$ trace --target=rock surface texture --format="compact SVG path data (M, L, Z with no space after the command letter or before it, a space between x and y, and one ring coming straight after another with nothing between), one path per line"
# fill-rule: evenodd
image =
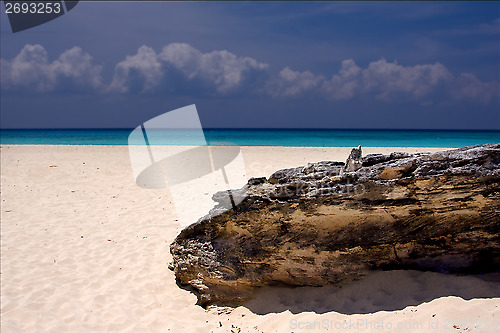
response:
M225 211L227 204L215 194L213 199L219 203L208 215L183 230L171 245L173 260L170 266L174 271L179 284L195 289L200 304L236 305L250 299L259 287L273 285L310 286L342 285L362 278L374 270L408 269L427 270L449 273L475 274L500 270L500 143L469 147L432 154L416 154L394 153L390 155L372 154L361 158L361 147L354 149L346 164L341 162L320 162L301 167L276 171L270 178L252 178L244 188L232 194L246 196L236 208Z

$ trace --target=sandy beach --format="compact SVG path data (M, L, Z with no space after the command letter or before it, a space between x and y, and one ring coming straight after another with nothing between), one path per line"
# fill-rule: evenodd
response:
M436 273L421 274L402 272L391 272L372 276L349 289L317 292L308 289L291 293L285 290L269 290L246 307L230 308L213 307L206 309L196 305L196 296L178 287L168 265L171 260L169 245L181 229L168 189L154 190L141 188L134 183L127 146L3 146L1 151L1 332L308 332L344 331L349 332L498 332L500 328L500 295L494 295L500 289L495 282L468 277L449 279ZM345 161L351 148L242 147L247 177L268 176L276 170L324 160ZM403 151L408 152L437 152L439 148L372 148L363 148L363 154Z

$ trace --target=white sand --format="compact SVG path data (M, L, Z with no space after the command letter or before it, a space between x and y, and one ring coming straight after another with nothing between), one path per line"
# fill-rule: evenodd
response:
M168 246L180 230L168 190L147 190L134 185L127 146L1 146L1 332L93 332L97 331L162 332L319 332L327 331L374 332L500 332L500 298L466 300L450 295L455 294L467 298L473 297L498 296L498 285L478 280L443 280L432 275L413 275L407 272L391 272L387 275L376 275L346 290L326 292L305 291L271 291L248 306L255 311L269 314L259 315L242 306L231 311L215 307L205 310L195 304L197 297L175 285L174 274L166 267L171 259ZM320 160L345 160L351 148L307 148L243 147L247 176L268 176L277 169L302 165ZM364 148L363 153L402 151L438 151L431 148ZM341 312L324 312L334 308ZM291 309L280 313L268 312ZM309 309L317 312L300 312Z

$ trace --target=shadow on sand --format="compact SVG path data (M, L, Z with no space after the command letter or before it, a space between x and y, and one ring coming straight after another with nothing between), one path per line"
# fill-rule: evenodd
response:
M408 270L401 270L397 271L385 271L375 272L361 280L343 287L270 287L262 288L254 299L243 305L256 314L278 313L288 310L294 313L307 312L324 313L333 311L345 314L362 314L380 311L388 311L401 310L408 306L415 306L434 299L447 296L457 296L467 300L474 298L485 298L500 297L500 273L494 273L471 276L461 276L444 274L432 272L424 272Z

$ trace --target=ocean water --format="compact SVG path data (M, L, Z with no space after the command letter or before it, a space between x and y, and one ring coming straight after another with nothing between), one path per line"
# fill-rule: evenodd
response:
M366 147L437 147L450 148L489 143L500 143L500 131L431 130L387 130L335 129L207 129L203 131L208 145L268 146L315 147L354 147L360 145ZM0 130L0 144L37 145L129 145L129 136L133 129L58 129L28 130ZM189 130L176 130L162 131L158 130L154 133L147 132L150 137L149 144L156 145L199 145L199 132L195 133ZM132 140L132 144L142 144L143 141Z

